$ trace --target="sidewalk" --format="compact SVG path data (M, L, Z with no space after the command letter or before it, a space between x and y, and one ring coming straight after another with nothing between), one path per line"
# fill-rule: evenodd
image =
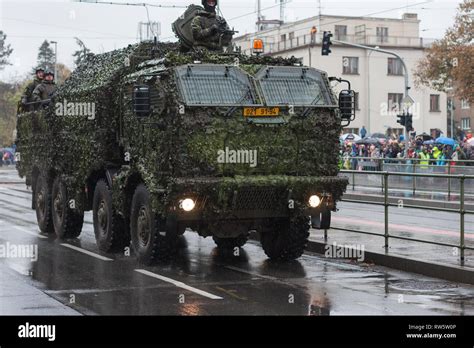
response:
M459 258L458 249L442 246L419 243L414 244L409 241L390 239L388 252L385 251L384 244L384 237L330 229L327 234L328 238L326 242L324 238L324 231L311 229L310 242L307 250L323 254L327 250L326 245L332 245L336 242L338 246L348 245L353 246L363 246L365 250L365 262L389 267L405 271L418 273L438 278L459 282L474 284L474 251L468 250L465 251L465 265L461 266Z
M2 261L0 261L0 315L16 315L29 316L58 315L62 316L69 315L81 315L80 313L54 299L32 285L28 283L29 279L17 273L11 269Z

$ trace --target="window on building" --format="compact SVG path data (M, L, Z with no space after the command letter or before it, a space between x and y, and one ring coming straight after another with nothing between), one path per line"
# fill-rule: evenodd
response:
M462 99L461 102L461 108L464 109L470 109L470 103L466 100Z
M359 74L359 69L358 71L359 63L359 58L357 57L343 57L343 74Z
M295 36L295 33L294 32L290 32L289 35L289 40L293 40Z
M403 93L389 93L388 96L388 111L392 111L397 112L401 110L401 105L404 97Z
M461 126L463 130L469 130L471 128L470 119L471 118L462 118L461 121Z
M340 40L346 40L347 38L347 26L345 25L336 25L335 28L335 39Z
M380 43L384 43L388 42L388 27L377 27L376 30L377 41Z
M388 75L404 75L403 66L401 61L397 58L388 58Z
M440 112L440 95L430 95L430 112Z
M281 41L285 42L286 40L286 34L282 34L284 35L281 35L280 40Z
M359 92L355 92L355 108L356 110L360 110L359 103Z

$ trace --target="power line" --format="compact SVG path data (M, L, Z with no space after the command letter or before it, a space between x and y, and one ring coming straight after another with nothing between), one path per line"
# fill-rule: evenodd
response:
M77 31L88 32L97 34L108 35L119 37L121 37L119 35L111 33L100 32L86 29L80 29L72 27L53 24L44 23L42 22L38 22L27 20L15 18L7 18L3 17L2 20L13 21L21 22L26 23L44 26L53 27Z
M402 7L392 8L390 9L374 12L365 15L359 16L353 16L356 17L368 17L379 14L383 13L390 12L402 9L407 9L407 5ZM335 24L348 21L351 18L345 18L343 19L330 22L324 23L325 27L327 25ZM417 6L424 4L433 2L435 0L427 0L422 2L421 2L410 5L408 7L412 7ZM239 18L253 14L257 13L254 11L253 13L249 13L241 16L235 17L233 19ZM272 6L261 10L263 10L279 6L279 5L280 4ZM270 36L263 36L260 38L265 38Z
M189 6L168 5L153 4L145 3L132 3L112 2L93 0L75 0L75 2L85 3L96 4L117 5L130 6L141 6L145 7L150 6L148 7L167 8L186 8Z

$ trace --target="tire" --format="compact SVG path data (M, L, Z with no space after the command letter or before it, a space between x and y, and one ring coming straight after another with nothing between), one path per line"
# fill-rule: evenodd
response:
M322 230L326 230L330 229L331 223L331 211L329 210L325 210L315 216L312 216L311 223L312 227L316 229Z
M99 250L106 252L114 252L122 249L130 244L130 239L126 230L124 220L113 210L112 197L112 193L107 183L104 179L100 179L97 183L95 187L93 199L93 223L96 242Z
M303 253L307 245L309 234L309 218L305 216L299 216L287 219L285 221L273 224L272 228L261 233L261 245L266 255L273 260L281 260L283 261L294 260L300 257Z
M36 180L35 191L34 195L35 201L34 206L35 206L37 221L39 228L42 233L49 234L54 232L54 228L52 218L51 209L52 211L51 202L51 187L48 176L42 172Z
M83 211L79 211L70 208L70 200L68 196L67 190L65 185L58 176L53 183L52 194L52 217L55 234L58 238L63 239L77 238L81 234L84 217Z
M170 231L166 231L166 221L158 216L152 211L149 192L145 185L141 184L136 188L132 201L130 221L131 244L138 261L143 264L149 265L157 261L166 262L173 258L177 251L178 240L176 232Z
M242 234L237 237L233 238L222 238L214 236L213 235L213 239L219 249L233 249L237 247L240 248L246 244L249 238L249 232Z

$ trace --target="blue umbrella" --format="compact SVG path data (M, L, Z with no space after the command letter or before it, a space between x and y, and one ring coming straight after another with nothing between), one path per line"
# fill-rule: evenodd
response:
M453 139L445 137L440 137L436 139L435 143L440 144L454 146L456 143L457 142Z

